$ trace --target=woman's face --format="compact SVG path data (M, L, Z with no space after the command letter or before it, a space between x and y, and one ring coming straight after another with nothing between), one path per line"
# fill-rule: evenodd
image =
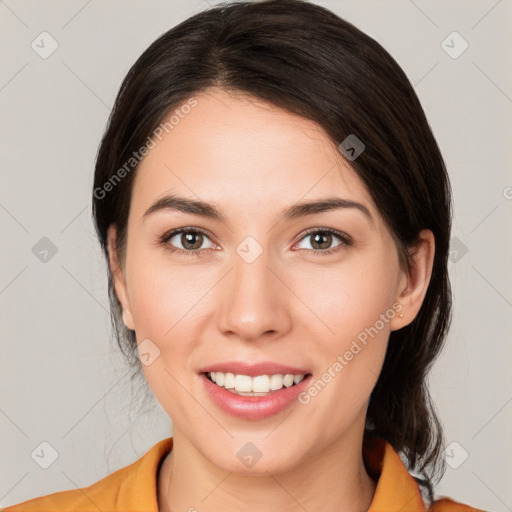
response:
M178 435L216 465L232 472L286 471L340 439L363 435L368 398L380 374L390 331L404 326L416 311L407 312L406 277L400 270L396 246L362 183L318 124L262 103L212 90L194 96L198 104L161 138L141 163L134 183L128 223L126 254L122 275L117 273L116 290L125 311L124 322L136 332L143 369L154 395L172 419L175 440ZM218 368L223 375L216 380L232 382L226 374L269 375L255 379L233 377L239 390L249 386L283 386L277 374L308 374L302 382L289 387L289 376L281 391L245 399L208 380L204 372ZM202 212L219 211L223 219L170 208L149 208L169 195L211 205ZM298 208L302 204L328 199L337 198L363 205L325 210ZM197 231L191 234L164 235L186 227ZM404 319L399 319L399 300L404 306Z

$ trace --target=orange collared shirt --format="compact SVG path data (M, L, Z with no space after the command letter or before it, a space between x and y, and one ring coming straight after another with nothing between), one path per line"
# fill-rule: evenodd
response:
M53 493L0 509L0 512L99 512L158 512L157 491L157 482L159 465L172 448L173 438L169 437L158 442L138 460L127 466L118 470L87 487ZM376 490L368 512L422 512L426 511L417 482L408 472L398 454L389 443L382 439L378 438L363 445L365 460L373 472L379 475ZM484 512L484 511L444 497L433 502L428 510L432 512Z

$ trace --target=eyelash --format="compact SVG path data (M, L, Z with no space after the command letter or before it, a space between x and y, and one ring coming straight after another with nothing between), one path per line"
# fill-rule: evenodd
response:
M331 234L338 238L341 243L333 248L324 250L302 249L316 256L324 256L332 254L340 250L345 247L349 247L353 244L352 240L349 236L335 230L328 228L314 228L307 231L298 243L308 236L319 233L327 234ZM200 228L182 228L173 230L163 235L159 242L162 245L172 252L176 253L180 256L189 257L189 256L198 257L202 256L202 252L207 249L197 250L184 250L168 244L169 240L178 234L187 234L191 233L195 234L199 233L209 238L208 233Z

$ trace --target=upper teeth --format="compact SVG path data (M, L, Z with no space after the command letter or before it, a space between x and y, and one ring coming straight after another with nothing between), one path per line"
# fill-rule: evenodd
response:
M208 374L213 382L227 389L234 389L239 392L266 392L278 390L284 387L289 387L302 381L306 374L297 375L289 374L284 375L280 374L268 375L261 375L253 377L245 375L219 372L210 372Z

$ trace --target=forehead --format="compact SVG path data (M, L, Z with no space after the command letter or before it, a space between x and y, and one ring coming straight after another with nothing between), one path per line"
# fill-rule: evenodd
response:
M366 188L322 128L316 123L257 99L214 89L193 95L195 106L180 111L179 105L170 112L163 123L172 119L171 127L158 138L153 138L156 144L140 164L135 180L131 208L138 217L159 197L174 192L188 197L216 203L228 208L229 214L238 215L277 211L299 201L334 195L364 203L375 218L377 214Z

